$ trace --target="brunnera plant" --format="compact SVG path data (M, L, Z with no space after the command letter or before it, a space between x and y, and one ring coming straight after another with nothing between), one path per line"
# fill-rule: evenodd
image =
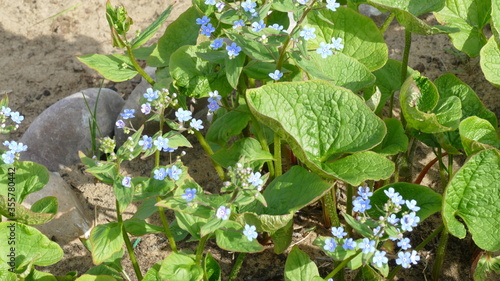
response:
M488 272L496 269L499 261L490 254L500 248L500 217L499 196L500 161L497 117L485 107L471 88L452 74L444 74L433 82L408 66L412 34L448 34L456 48L471 56L481 55L481 65L485 78L498 86L499 44L498 31L499 7L496 1L457 1L360 1L310 0L238 1L194 0L192 6L169 25L157 43L143 47L169 16L171 6L148 27L130 40L127 33L133 21L124 7L114 7L108 2L105 10L114 46L124 50L124 54L79 56L81 61L111 81L124 81L140 74L153 86L141 97L141 108L124 110L115 125L131 136L118 149L113 139L103 138L100 146L104 159L79 154L88 171L101 181L113 185L118 221L96 226L84 244L91 252L95 266L76 280L131 280L119 263L127 251L138 280L221 280L221 269L210 253L204 250L207 241L213 238L221 249L240 253L227 280L235 280L246 254L263 251L262 241L272 241L275 253L283 253L292 243L294 213L320 199L325 212L325 225L331 228L331 236L318 236L315 242L333 262L328 274L321 277L316 264L295 245L290 252L285 267L285 280L342 280L345 268L357 271L357 277L372 280L392 280L401 268L408 268L420 261L419 250L440 234L432 276L439 279L449 233L462 239L469 232L477 246L484 250L474 271L476 280L483 280ZM184 132L193 134L209 156L222 182L218 193L209 194L189 176L189 169L181 162L185 152L178 153L174 160L163 164L159 155L190 147ZM156 232L167 237L172 252L148 270L139 267L129 235L139 236ZM383 34L394 18L405 28L405 48L402 61L389 60ZM31 255L5 275L10 280L27 276L35 280L52 276L33 269L33 265L47 265L58 260L39 262L47 254ZM410 241L406 234L435 212L441 212L443 222L424 241ZM155 166L148 177L121 175L121 162L154 156ZM432 147L437 159L429 163L413 182L411 165L418 142ZM421 179L435 162L439 163L443 194L420 184ZM130 122L137 110L148 116L148 122L157 122L160 130L152 136L143 135L143 127L134 128ZM359 4L369 4L389 14L381 27L357 12ZM191 99L206 99L208 104L208 118L195 119L187 104ZM187 238L199 244L194 252L179 250L176 242ZM417 16L432 11L443 25L429 26ZM341 187L347 194L346 208L339 218L337 191ZM131 202L142 203L132 218L124 220L121 214ZM156 68L156 79L152 79L137 63L137 58ZM453 157L465 154L468 161L456 172L453 168ZM146 223L145 219L158 211L162 226ZM4 172L12 165L33 165L12 160L1 165ZM298 162L282 163L284 154L295 156ZM175 220L169 222L164 213L166 209L174 211ZM494 35L487 39L483 30L490 23ZM393 107L401 107L401 116L392 116ZM175 119L165 115L169 108L175 110ZM77 279L76 273L70 273L64 278ZM1 228L0 235L7 237L9 232ZM19 228L30 222L18 220ZM42 235L27 231L23 236ZM399 105L393 96L399 91Z

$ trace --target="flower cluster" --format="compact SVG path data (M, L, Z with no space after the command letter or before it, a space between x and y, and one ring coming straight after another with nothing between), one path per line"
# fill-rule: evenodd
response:
M243 189L255 190L259 192L262 191L263 186L265 182L261 173L259 172L254 172L252 168L246 167L241 163L237 163L235 167L228 167L228 175L231 179L231 182L226 182L224 190L230 190L231 187L235 187L237 186Z
M179 180L179 179L182 174L182 169L178 168L177 166L173 165L173 166L166 169L163 167L157 168L159 169L154 170L154 179L160 180L164 180L167 176L171 179L174 180Z
M0 132L4 132L4 131L6 127L6 123L10 116L10 120L15 123L15 128L17 129L18 128L20 123L24 120L24 116L23 116L19 114L21 113L12 111L10 107L2 106L0 110L0 126L2 131L0 131ZM8 133L10 130L6 131L4 133Z
M22 143L18 143L15 141L4 141L4 145L8 147L9 150L2 154L2 159L4 163L11 164L15 162L13 161L19 159L20 152L27 151L27 146Z
M331 55L335 52L331 50L335 50L340 51L344 48L344 46L342 42L342 38L338 38L332 37L331 41L333 42L331 43L320 42L320 47L315 51L322 56L322 58L326 58Z
M213 112L220 108L221 103L220 102L220 101L222 98L219 94L217 90L214 91L209 93L209 97L208 99L209 105L208 103L208 108L210 112Z

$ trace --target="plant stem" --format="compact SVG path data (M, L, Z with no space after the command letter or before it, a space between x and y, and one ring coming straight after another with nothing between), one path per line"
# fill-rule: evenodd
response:
M442 186L444 187L447 185L448 179L447 175L446 174L446 168L442 160L443 156L441 147L438 147L437 151L437 155L439 167L439 169L441 181Z
M128 56L130 59L132 64L136 70L143 78L147 80L148 83L152 86L154 86L155 82L139 65L136 60L133 54L132 47L127 45L126 47Z
M278 133L274 133L274 148L275 168L275 177L282 175L282 164L281 145L281 138L276 134Z
M265 137L262 131L260 124L253 114L250 114L252 122L253 122L259 142L260 143L263 150L269 153L270 153L269 146ZM272 177L273 179L275 175L274 164L273 166L273 161L267 161L269 171L271 179Z
M337 213L336 202L336 184L333 185L335 186L331 188L329 193L325 194L325 196L323 196L323 206L325 214L325 218L329 220L330 226L340 226L340 221Z
M409 56L411 45L412 39L411 41L412 35L412 33L407 29L405 29L405 44L403 57L401 69L401 84L403 84L406 79Z
M236 278L240 270L244 260L246 256L246 253L244 253L240 252L237 257L229 276L228 281L232 281L236 280Z
M348 262L349 262L362 252L361 248L356 251L356 253L344 260L337 266L335 268L328 276L323 279L326 279L333 278L336 274L346 266Z
M168 221L164 213L164 211L163 207L159 206L158 207L159 214L163 225L165 234L167 238L169 241L170 246L173 252L176 253L178 252L176 245L175 240L170 230ZM156 199L158 203L161 199L158 195L156 198Z
M200 265L201 265L201 261L203 256L203 253L206 242L208 239L210 235L208 234L202 237L201 238L196 251L196 263Z
M348 215L352 215L352 207L353 189L354 188L352 185L348 184L347 186L346 195L346 212ZM346 231L350 237L353 235L352 228L349 224L346 224Z
M427 164L422 170L417 178L414 182L416 184L420 184L423 179L428 172L431 167L439 160L438 157L436 157ZM446 153L445 153L441 156L445 156L448 154Z
M432 272L432 280L439 280L440 275L444 261L445 254L449 236L448 234L448 230L445 228L442 229L440 240L436 254L435 261Z
M382 25L379 29L382 35L383 35L392 22L395 16L395 14L394 13L390 13Z
M452 180L453 174L453 155L449 154L448 155L448 183ZM443 157L445 154L447 153L443 154Z
M123 238L125 242L126 247L135 272L138 280L141 281L143 278L142 274L135 255L132 245L125 228L121 214L119 210L119 203L117 199L116 202L116 208L118 223L120 224Z
M200 132L195 130L194 133L195 136L209 157L214 154L213 150L212 149L204 137ZM225 174L223 168L211 158L210 158L215 169L221 180L225 180Z

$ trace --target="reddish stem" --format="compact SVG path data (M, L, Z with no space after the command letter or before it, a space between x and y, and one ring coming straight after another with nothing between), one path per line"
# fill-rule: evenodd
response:
M416 184L420 184L425 176L428 172L429 170L439 159L440 158L436 157L426 165L420 173L418 177L417 178L414 183ZM442 156L443 157L448 155L449 154L445 152Z

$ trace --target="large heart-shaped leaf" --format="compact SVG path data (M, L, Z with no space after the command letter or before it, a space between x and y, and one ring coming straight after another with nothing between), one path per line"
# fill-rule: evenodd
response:
M496 130L489 122L483 119L474 116L466 119L461 122L459 128L460 136L462 143L464 149L467 155L471 155L476 153L482 150L489 149L495 147L500 147L500 141L497 135Z
M44 224L48 222L54 218L57 212L58 204L56 197L45 197L36 202L32 205L31 210L25 207L18 203L14 202L8 202L8 198L0 194L0 214L10 219L14 219L18 222L31 225L39 225Z
M400 120L393 118L384 119L388 131L381 144L374 148L373 151L383 155L394 155L400 152L406 151L408 147L408 138L405 133L404 128Z
M400 0L396 1L392 0L375 0L373 1L367 1L370 3L376 3L404 10L410 13L415 16L418 16L425 13L439 10L445 6L445 0L421 0L417 1L411 0Z
M297 281L310 280L314 277L319 276L319 272L317 267L315 263L311 261L308 255L300 250L297 246L294 246L288 256L286 261L285 268L285 281Z
M345 153L353 153L365 151L375 146L381 142L386 132L385 124L372 112L360 98L347 89L335 86L325 81L305 81L307 82L276 83L247 91L247 102L253 114L262 122L273 130L291 146L294 154L312 170L325 176L339 178L354 184L359 184L358 179L379 179L388 177L387 172L392 173L388 160L374 157L369 153L364 155L378 161L372 166L381 165L390 168L380 173L358 174L356 181L351 181L351 173L334 164L334 159ZM369 161L365 161L364 166L366 171L372 170L371 166ZM362 157L353 157L351 161L362 160ZM349 172L344 176L341 171Z
M158 275L161 280L180 281L197 281L202 279L203 275L203 268L197 263L193 257L184 254L176 253L171 253L167 258L163 260L160 270L158 271Z
M95 264L99 264L105 261L115 253L121 250L124 243L123 235L122 230L122 224L115 222L96 226L92 230L90 236L90 242L92 246L92 259Z
M480 62L481 68L487 80L495 86L500 87L500 75L497 70L500 69L500 47L496 42L493 36L488 41L486 45L482 48L480 54L481 54L481 58Z
M388 48L381 33L375 24L371 19L360 14L351 9L343 7L340 7L334 12L327 9L323 9L307 15L307 23L316 29L316 38L308 41L309 47L318 48L321 42L331 43L332 37L341 37L344 43L344 48L341 52L346 55L354 58L366 66L371 71L381 68L387 60L388 56ZM331 22L325 21L327 19ZM360 26L364 28L357 28Z
M4 179L4 183L0 184L0 194L1 194L9 198L14 197L17 203L22 203L28 195L41 189L49 182L49 172L45 166L29 161L15 161L13 165L4 164L0 166L0 178ZM12 193L12 187L9 192L9 184L11 178L15 185L15 196L10 196L7 194Z
M500 249L500 237L499 233L500 225L500 194L498 191L500 188L500 154L498 150L494 149L482 151L471 157L461 169L456 174L447 186L444 194L444 198L442 214L444 223L451 234L461 239L466 236L466 229L462 223L465 223L474 241L479 247L488 251L496 251ZM457 219L457 216L461 218L462 222Z
M259 252L264 250L264 248L256 239L252 239L250 242L247 237L243 233L243 228L240 224L231 221L227 221L225 225L224 229L219 229L215 231L216 241L218 246L223 249L228 251L245 252L251 253L254 252Z

